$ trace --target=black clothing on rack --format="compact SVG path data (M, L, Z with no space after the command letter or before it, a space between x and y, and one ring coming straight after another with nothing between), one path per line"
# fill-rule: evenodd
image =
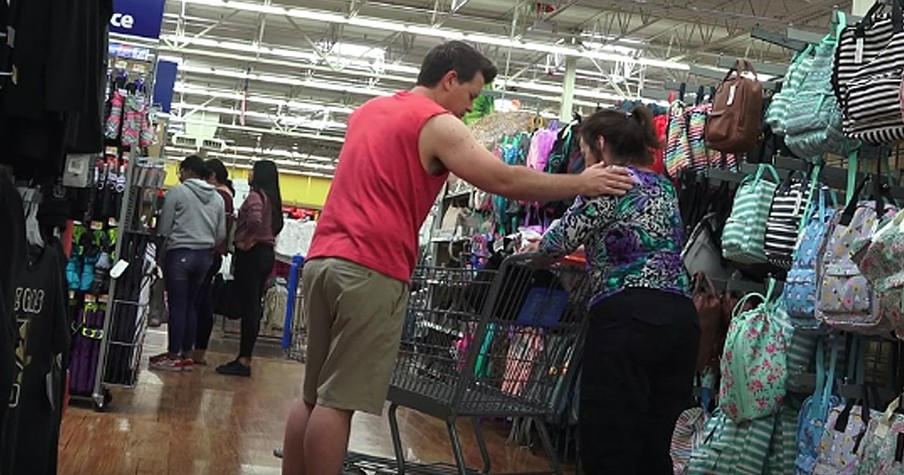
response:
M0 395L10 395L15 375L15 364L16 328L13 307L16 286L15 278L20 275L25 263L26 245L24 207L20 196L7 172L0 168L0 203L4 204L0 209L0 220L4 223L0 231L0 248L5 251L0 253L0 286ZM9 404L0 404L0 424L5 420L9 409ZM0 455L5 454L6 435L5 431L0 431ZM0 473L8 473L2 471L3 466L0 464Z
M46 241L44 248L35 247L29 248L27 265L18 276L13 301L18 330L17 373L10 399L10 408L3 428L7 438L2 463L3 473L18 474L53 475L56 471L59 434L62 410L64 379L64 359L69 347L69 334L64 276L64 255L58 239Z
M8 75L0 77L0 146L4 151L2 162L14 165L17 177L28 178L60 175L65 152L98 153L103 152L102 117L107 50L107 25L112 12L112 2L108 0L11 0L0 8L0 29L11 31L14 41L0 43L0 71Z

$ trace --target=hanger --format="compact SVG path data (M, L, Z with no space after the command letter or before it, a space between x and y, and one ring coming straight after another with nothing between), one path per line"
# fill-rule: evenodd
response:
M26 230L26 239L29 244L44 248L44 242L37 217L41 199L40 190L26 187L18 189L23 202L24 208Z

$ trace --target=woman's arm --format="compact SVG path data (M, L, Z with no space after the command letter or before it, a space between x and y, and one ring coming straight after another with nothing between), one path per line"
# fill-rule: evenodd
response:
M572 206L567 210L562 218L546 231L540 243L540 251L557 256L571 254L586 242L593 230L600 227L613 218L615 207L620 198L608 195L590 199L580 196L576 198Z
M259 192L252 191L241 206L238 219L242 222L243 227L250 228L256 228L263 225L263 208L264 204Z

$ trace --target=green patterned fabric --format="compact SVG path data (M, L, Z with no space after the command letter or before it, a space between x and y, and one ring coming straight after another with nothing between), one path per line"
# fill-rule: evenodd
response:
M809 44L804 51L796 54L789 67L783 81L781 90L774 95L766 114L765 120L775 134L781 135L785 135L788 114L805 71L809 69L812 58L811 52L815 46Z
M704 430L707 437L705 442L692 453L686 475L750 475L779 474L775 471L786 465L784 451L785 442L773 443L773 438L776 434L779 420L778 415L741 423L734 422L724 414L717 412L715 416L709 420ZM775 457L770 457L770 450L779 448Z
M899 405L900 398L895 398L884 413L870 420L859 450L860 462L857 473L859 475L904 475L904 463L897 461L896 454L901 436L904 437L904 415L895 413Z
M784 119L785 133L785 144L796 156L815 162L820 161L826 153L846 155L859 147L859 142L845 137L842 131L842 112L834 93L832 79L834 61L839 36L846 26L846 18L843 12L836 9L833 30L814 48L809 48L805 53L808 57L801 61L801 66L796 72L796 81L794 93L788 105Z
M720 364L721 378L719 396L719 408L734 421L748 421L775 414L780 409L786 394L785 385L788 373L787 350L792 333L789 319L782 306L773 300L775 281L770 281L768 293L764 296L757 294L747 294L737 305L729 327ZM764 302L755 309L743 312L746 302L752 298L756 298Z
M770 452L767 459L767 463L764 471L764 475L789 475L794 473L795 462L797 455L796 433L797 431L797 417L798 413L794 408L784 405L779 413L770 447Z
M738 188L731 213L724 228L723 235L723 255L726 259L740 263L753 264L763 264L767 263L764 246L765 242L766 224L777 184L780 180L775 168L767 164L760 164L756 173L745 177ZM771 175L772 181L763 176L767 172Z

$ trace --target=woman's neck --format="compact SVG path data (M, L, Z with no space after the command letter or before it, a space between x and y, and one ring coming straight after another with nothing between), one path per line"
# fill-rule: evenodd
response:
M655 172L650 166L644 165L632 164L627 162L617 163L613 162L611 163L607 163L607 165L612 166L616 166L630 168L648 172Z

